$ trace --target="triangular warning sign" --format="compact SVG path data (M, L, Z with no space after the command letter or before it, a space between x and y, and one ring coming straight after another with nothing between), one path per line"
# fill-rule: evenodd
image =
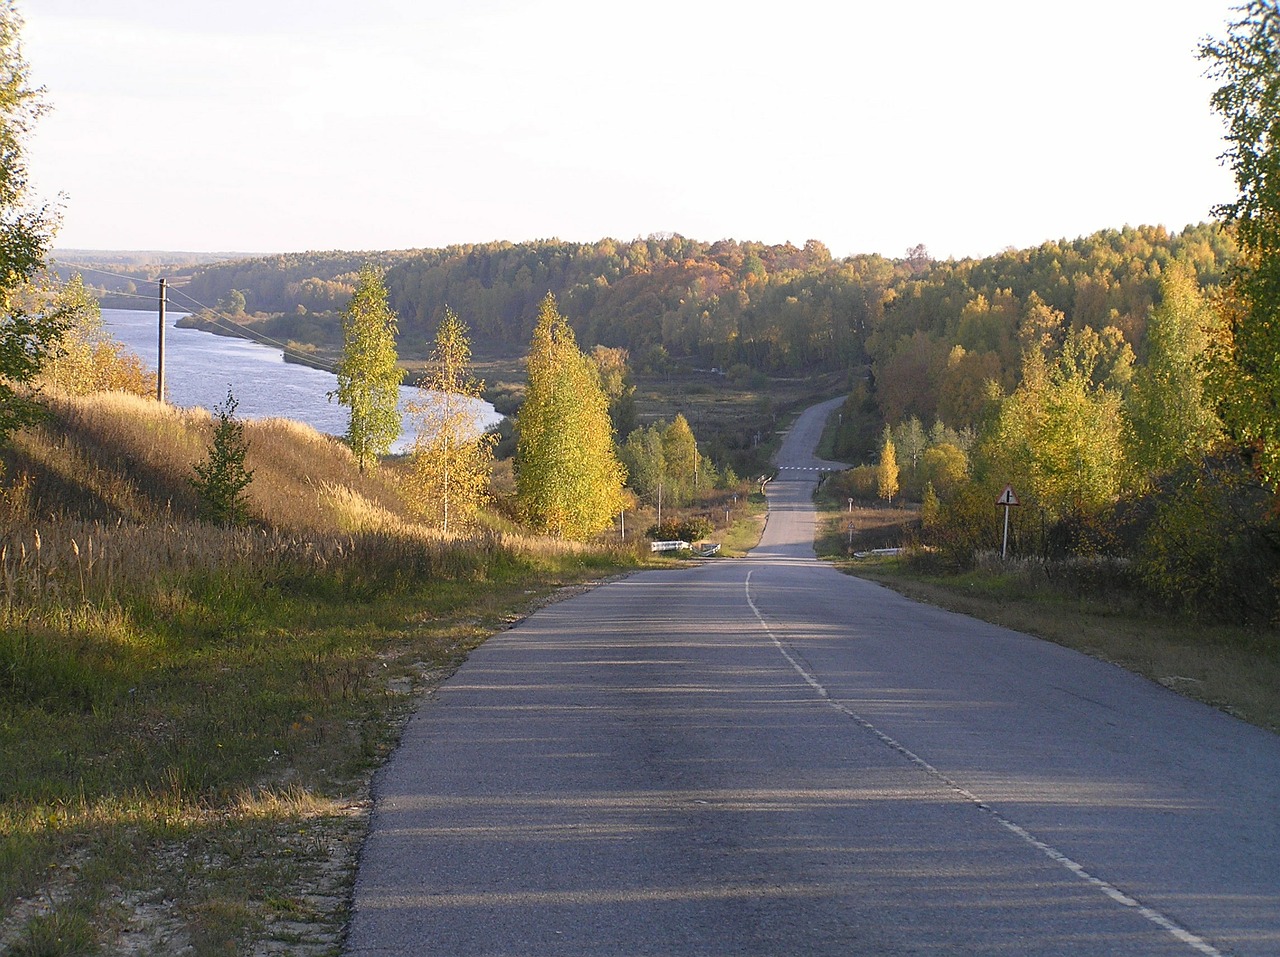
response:
M1014 506L1018 506L1020 503L1011 485L1006 485L1003 491L997 500L997 505Z

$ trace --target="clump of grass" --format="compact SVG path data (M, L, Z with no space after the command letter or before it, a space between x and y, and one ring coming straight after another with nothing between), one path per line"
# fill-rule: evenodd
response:
M7 957L75 957L97 953L99 949L91 922L82 914L55 910L35 917L27 923L17 941L12 944L6 952Z

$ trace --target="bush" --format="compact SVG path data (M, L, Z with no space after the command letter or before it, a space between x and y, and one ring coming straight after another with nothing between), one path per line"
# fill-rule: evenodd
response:
M1207 460L1174 476L1153 493L1154 509L1137 549L1136 564L1139 578L1158 600L1202 618L1262 625L1274 622L1278 611L1277 580L1280 575L1280 524L1271 509L1273 498L1244 463L1232 456Z
M668 520L650 527L645 533L647 538L658 541L678 541L694 542L704 539L713 531L714 525L710 520L704 517L699 516L681 520Z
M973 566L978 552L1000 547L1000 529L995 504L996 495L981 483L972 483L960 488L950 501L940 507L925 532L924 542L936 548L938 556L948 568L965 569Z
M826 496L837 501L853 498L859 501L873 502L878 498L877 483L877 468L871 465L863 465L855 468L832 474L823 482L823 491Z

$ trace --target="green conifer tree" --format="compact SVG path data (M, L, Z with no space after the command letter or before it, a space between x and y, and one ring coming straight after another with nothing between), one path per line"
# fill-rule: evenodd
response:
M190 480L199 497L201 517L206 521L219 525L232 526L243 524L247 517L247 504L243 494L252 480L253 472L245 467L248 446L243 424L234 416L238 403L229 385L225 401L214 409L215 427L206 462L193 466L196 477Z

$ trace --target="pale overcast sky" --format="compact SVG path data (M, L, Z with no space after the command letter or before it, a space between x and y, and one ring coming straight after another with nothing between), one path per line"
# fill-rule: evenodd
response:
M790 0L653 0L641 4L567 0L21 0L25 57L52 107L30 142L30 168L40 195L65 205L59 248L261 252L426 247L493 240L630 238L671 231L702 240L824 241L837 256L875 251L895 258L921 242L937 257L980 255L1129 224L1159 223L1175 229L1211 218L1211 207L1235 196L1231 175L1220 164L1222 125L1207 104L1212 88L1194 54L1202 37L1223 34L1233 14L1231 0L915 0Z

